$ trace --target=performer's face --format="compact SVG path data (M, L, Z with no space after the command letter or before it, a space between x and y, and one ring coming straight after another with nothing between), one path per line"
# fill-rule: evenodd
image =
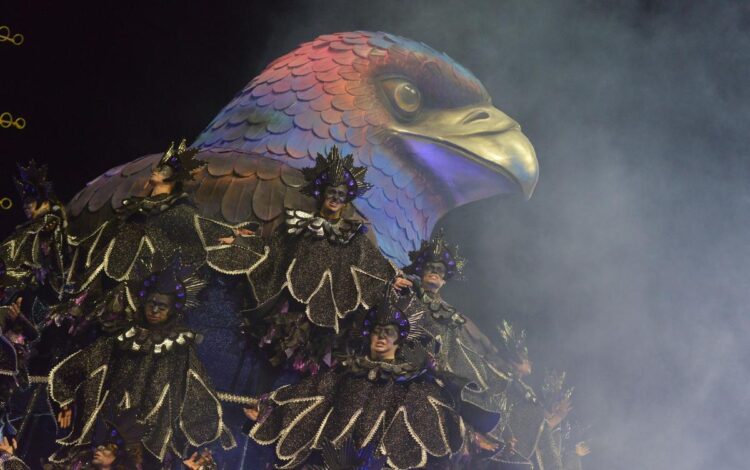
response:
M424 268L422 279L423 288L429 292L437 293L446 283L445 278L446 271L445 266L441 263L427 263Z
M321 211L322 215L331 218L339 218L346 204L347 188L343 184L338 186L328 186L324 193L324 199Z
M166 180L173 176L173 172L172 168L167 165L163 165L153 169L151 175L149 182L153 185L163 184L168 182Z
M96 449L93 455L92 464L96 465L98 469L99 468L110 466L113 464L116 459L115 452L112 445L107 446L101 445L96 448Z
M371 335L370 352L371 350L372 359L394 359L396 351L398 347L396 343L399 338L399 333L398 328L394 325L390 324L384 326L378 325L373 328Z
M170 316L174 307L174 300L172 296L164 294L152 293L147 298L145 305L145 317L147 322L152 325L157 325L165 322Z
M48 213L50 209L50 205L49 201L40 202L31 200L33 201L28 201L23 204L23 208L25 216L29 219L34 219Z
M523 357L521 362L513 362L512 364L515 370L515 374L519 377L524 377L530 375L532 372L532 362L527 357Z

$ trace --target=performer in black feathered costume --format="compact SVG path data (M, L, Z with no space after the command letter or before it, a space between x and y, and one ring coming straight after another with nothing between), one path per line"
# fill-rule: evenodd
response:
M236 254L222 251L217 238L228 236L248 224L244 223L235 226L201 217L189 194L184 191L184 186L192 181L195 172L207 164L195 158L197 150L187 148L184 138L177 148L172 144L154 168L150 179L151 191L147 197L127 197L117 211L117 216L96 227L86 235L74 238L72 242L77 247L78 292L102 280L120 282L132 280L134 275L145 270L155 272L162 269L178 252L184 266L195 271L215 258L217 263L236 263ZM243 262L253 265L263 258L264 244L259 239L254 246L260 253L244 251Z
M136 295L128 300L132 318L115 334L103 337L92 345L67 357L54 367L49 378L49 397L55 405L63 408L72 406L74 414L70 432L57 442L63 446L50 460L58 462L64 461L81 446L89 445L94 435L97 423L104 419L116 419L117 415L129 410L135 414L137 421L145 426L140 442L144 451L144 469L150 461L157 465L171 451L185 459L191 449L219 440L226 447L232 447L234 443L223 422L222 408L203 366L195 354L196 333L181 325L181 312L186 308L195 306L197 292L203 287L204 282L187 276L193 268L182 266L177 259L173 261L164 272L149 275L140 285Z
M371 187L365 180L366 168L353 166L353 155L341 155L334 145L325 156L318 154L315 166L302 170L308 184L300 190L318 201L318 211L314 213L293 209L286 210L286 224L269 239L270 252L268 259L248 275L252 292L259 307L251 313L251 330L256 341L268 350L272 364L286 364L303 373L316 373L321 366L330 365L339 340L349 327L351 314L360 307L368 308L375 304L385 285L397 278L397 271L365 234L366 228L362 221L343 216L350 202ZM242 244L254 237L238 237L233 243ZM398 286L409 285L404 279L396 279Z
M283 468L292 468L302 464L314 453L313 462L326 440L339 449L350 437L358 450L371 445L374 452L383 456L390 468L442 468L449 465L449 457L463 446L465 428L461 414L463 405L457 392L461 388L450 381L451 377L435 373L431 356L417 341L422 332L417 323L422 313L419 303L411 296L395 298L392 292L377 306L369 310L360 326L362 349L342 357L335 368L279 389L260 401L257 408L248 412L249 417L258 419L248 434L257 442L264 445L276 444L276 454ZM497 423L498 415L484 420L489 430ZM470 418L478 418L477 410L471 410Z
M24 305L24 310L40 317L46 315L46 306L60 301L65 292L69 263L69 248L67 242L67 219L63 206L55 194L52 184L47 178L48 169L46 165L38 165L32 159L27 166L18 165L18 176L13 178L15 185L23 204L24 212L28 220L15 228L13 232L0 246L0 305L6 306L25 296L33 305Z

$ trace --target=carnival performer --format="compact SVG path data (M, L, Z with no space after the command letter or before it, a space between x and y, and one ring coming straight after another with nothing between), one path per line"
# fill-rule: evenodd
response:
M565 382L567 375L565 371L546 370L542 390L542 397L548 421L554 423L557 416L561 416L561 422L551 432L553 448L560 454L563 470L582 470L582 458L591 452L589 445L581 436L585 430L580 424L571 420L568 414L572 408L571 404L574 387L566 388Z
M206 164L193 158L197 151L187 149L184 139L176 150L173 142L153 170L149 182L151 189L146 197L131 197L123 200L122 205L116 212L116 217L105 221L85 235L71 238L71 242L76 248L79 274L78 291L82 291L98 281L104 281L105 285L102 290L117 283L132 280L134 275L148 270L155 272L163 269L171 258L179 251L184 264L195 269L201 265L205 257L201 243L194 228L195 207L190 197L183 189L184 184L192 179L192 172Z
M272 364L286 364L303 373L316 373L320 367L329 365L341 339L349 328L351 313L360 307L372 307L382 293L384 286L393 281L397 288L411 285L404 278L397 278L397 271L366 235L366 226L362 221L347 217L352 199L360 196L372 186L365 181L366 168L353 166L353 155L342 155L335 145L325 155L318 154L315 166L302 170L307 183L300 191L318 201L318 210L314 214L292 208L286 210L286 224L269 239L269 259L248 275L258 308L252 311L251 329L256 340L269 350ZM243 243L251 238L230 238L227 243Z
M179 253L184 267L197 271L207 260L206 245L220 245L214 238L231 235L245 226L245 223L234 226L200 217L191 197L185 190L185 185L192 181L194 172L207 164L195 158L197 150L187 148L184 138L176 149L173 142L154 168L149 181L150 191L146 197L132 197L124 199L114 218L104 222L90 231L87 235L74 238L72 242L77 248L78 271L84 273L78 276L78 292L89 289L96 281L104 281L105 285L132 280L135 273L145 271L156 272L164 268L171 258ZM211 254L224 261L223 251ZM205 239L204 229L210 232L211 239ZM259 240L258 245L262 251L263 245Z
M258 420L250 431L251 438L263 445L276 444L276 455L286 469L304 463L314 453L313 464L326 440L339 449L349 437L357 450L372 445L372 452L382 454L390 468L448 468L450 456L463 446L464 429L460 399L454 391L461 388L451 382L452 376L439 374L432 368L433 362L427 350L417 341L423 334L418 322L423 313L419 302L412 296L399 296L391 290L379 304L368 311L358 329L362 339L360 349L343 356L335 368L274 391L254 409L247 411L248 417ZM495 414L489 428L494 426L498 418ZM470 413L468 418L477 418L476 413Z
M424 328L440 346L437 356L438 366L452 373L467 379L467 385L462 394L463 398L489 410L499 411L501 397L507 385L507 381L499 380L489 372L486 358L497 351L488 338L482 334L474 323L441 297L441 290L448 281L462 278L466 260L458 254L457 248L446 241L442 231L428 241L423 241L420 249L410 253L411 264L402 269L412 283L419 298L423 303L427 312L423 324Z
M64 462L82 446L89 445L96 431L96 424L130 410L146 428L139 439L144 451L144 468L157 468L170 450L185 459L191 449L217 441L227 448L234 446L233 438L224 425L221 405L206 373L195 352L196 333L181 325L182 311L198 306L196 296L206 283L192 275L192 267L183 265L175 258L164 271L149 275L142 281L135 297L130 299L128 308L133 313L132 320L115 334L103 337L90 346L67 357L54 367L49 378L49 395L52 402L64 412L74 411L68 421L70 432L57 442L62 446L49 460L59 463Z
M24 296L32 302L29 306L24 305L24 310L28 312L34 311L42 318L46 312L46 306L58 302L62 298L66 286L69 260L68 246L66 242L67 232L67 219L63 206L58 199L51 182L47 179L48 169L47 165L38 165L32 159L27 166L18 165L18 176L14 178L14 183L23 203L24 212L28 220L23 224L16 227L12 234L0 245L0 259L4 273L0 287L3 292L2 304L7 305L16 301L19 297Z
M533 365L528 354L525 331L518 329L505 320L500 330L501 342L499 360L492 369L494 373L509 381L504 404L506 420L491 433L505 443L504 449L490 460L500 462L500 468L504 470L515 470L541 468L556 470L563 470L559 448L556 444L553 434L570 410L570 398L561 400L552 410L548 411L531 386L523 380L531 374Z

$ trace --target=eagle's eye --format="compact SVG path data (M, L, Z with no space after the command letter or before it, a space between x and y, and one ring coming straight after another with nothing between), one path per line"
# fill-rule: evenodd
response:
M411 82L403 78L390 78L382 81L382 85L385 92L395 109L402 118L408 119L413 118L416 113L420 110L422 102L422 98L418 88Z

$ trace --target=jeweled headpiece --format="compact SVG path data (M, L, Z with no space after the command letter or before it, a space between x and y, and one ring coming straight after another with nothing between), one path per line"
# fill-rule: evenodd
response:
M399 339L402 340L406 339L411 340L417 339L424 335L424 330L416 325L422 317L423 313L413 295L400 295L389 288L378 305L370 309L367 313L362 325L362 335L368 337L375 326L396 325L399 331Z
M345 186L347 190L347 203L365 193L373 186L365 181L366 167L357 167L353 165L353 154L342 156L337 146L333 145L326 155L317 154L315 166L301 169L307 184L299 191L318 200L323 198L326 186Z
M48 165L39 165L32 158L27 167L17 163L18 177L14 177L14 183L21 199L25 202L32 201L40 202L47 201L51 201L56 199L53 188L52 183L47 180Z
M192 268L182 266L179 257L175 257L169 265L162 272L150 274L141 283L137 295L142 305L149 293L156 293L168 295L174 295L176 300L174 306L176 310L181 311L187 308L192 308L198 305L197 297L201 290L208 284L203 280L191 274Z
M193 177L191 172L207 164L205 161L198 160L194 158L198 151L197 149L187 149L186 140L182 139L176 150L173 141L162 156L156 168L160 168L166 166L170 167L173 171L173 175L165 181L190 181Z
M408 254L412 263L403 268L403 272L407 274L422 275L426 264L431 263L442 263L446 269L445 279L449 279L453 278L460 279L463 275L463 270L467 260L458 255L458 246L450 245L444 238L442 229L437 235L429 241L423 240L419 249Z
M528 358L528 351L526 343L526 333L523 329L519 330L517 329L507 321L503 320L503 326L498 328L501 338L501 346L504 353L510 358L516 362L522 362L523 360Z

